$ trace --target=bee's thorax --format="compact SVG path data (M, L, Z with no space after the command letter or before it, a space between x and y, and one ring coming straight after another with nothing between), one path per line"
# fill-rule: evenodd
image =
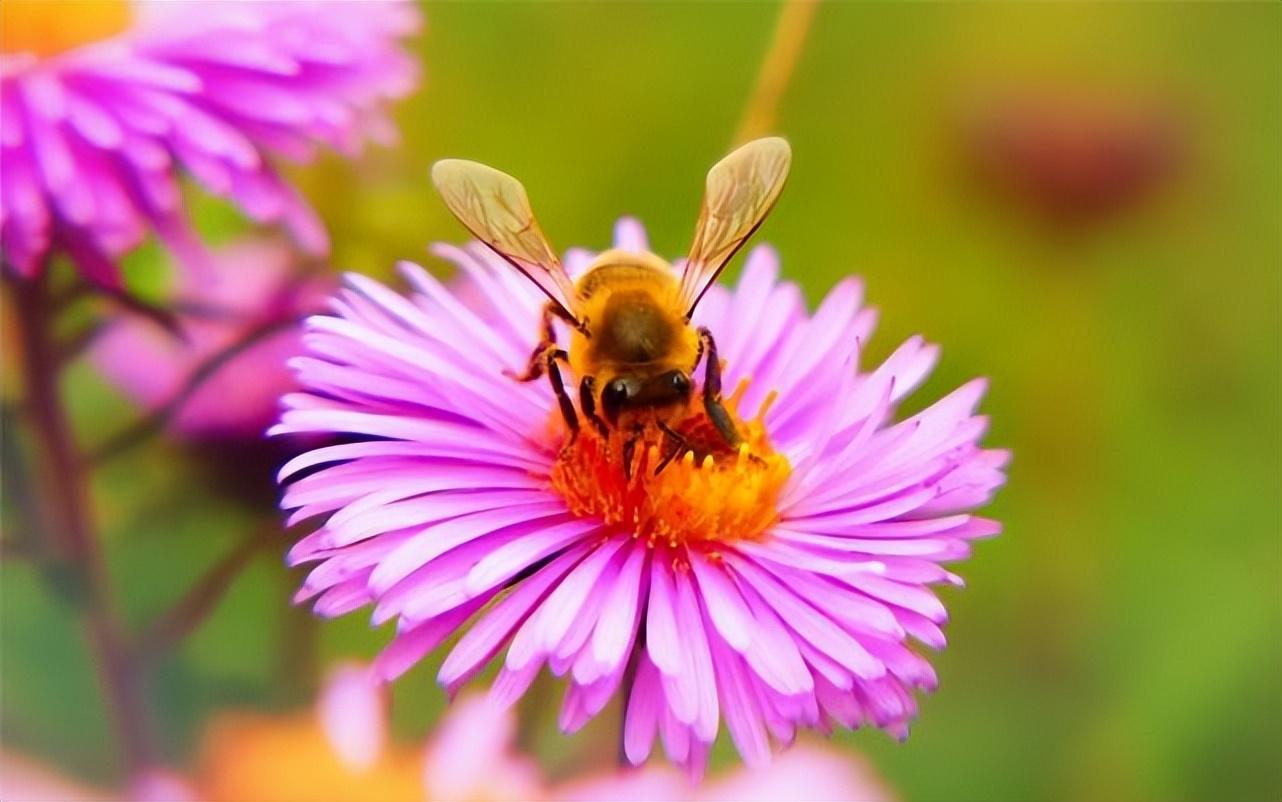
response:
M673 316L657 304L652 294L640 289L612 293L605 302L603 318L594 327L590 344L594 359L619 364L643 364L665 359L679 339L684 322Z
M692 371L698 356L698 335L685 319L677 277L670 265L652 254L617 251L603 253L579 280L576 289L579 307L587 332L573 332L569 350L572 368L577 375L598 377L600 387L616 376L627 376L642 383L673 370Z

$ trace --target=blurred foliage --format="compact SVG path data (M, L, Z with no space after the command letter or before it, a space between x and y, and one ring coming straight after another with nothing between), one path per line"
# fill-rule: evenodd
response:
M1276 799L1282 796L1282 599L1279 592L1282 245L1282 61L1278 4L849 4L822 7L776 124L796 150L793 182L760 237L781 250L785 273L815 301L844 274L861 273L882 321L867 358L870 364L916 331L945 346L941 365L913 403L920 405L979 373L990 377L991 443L1015 450L1010 482L990 511L1007 529L958 568L970 587L943 591L953 615L950 648L936 659L942 685L904 745L873 731L839 735L840 743L867 752L906 799ZM462 238L425 181L429 163L444 156L475 157L522 177L555 244L603 247L619 214L635 214L648 225L656 251L675 257L687 246L705 169L727 149L778 11L772 4L565 4L438 4L426 8L423 90L399 108L404 143L351 164L332 158L291 171L332 228L335 266L388 277L396 259L427 260L427 243ZM965 122L992 95L1062 91L1160 103L1173 111L1185 145L1157 191L1084 225L1057 228L972 178ZM285 606L295 583L273 552L256 560L208 622L156 674L153 691L168 756L185 761L211 709L232 705L274 708L298 703L310 693L309 648L323 659L374 653L388 633L369 630L362 614L319 624ZM217 493L195 450L157 442L110 465L94 488L112 565L129 613L139 620L164 608L204 569L271 514ZM2 570L4 740L95 778L111 774L107 727L80 634L67 607L44 591L32 566L6 558ZM86 440L99 440L135 414L82 365L65 384ZM556 735L551 711L525 710L539 725L531 748L562 773L612 743L613 712L571 740ZM421 738L445 702L433 681L434 658L396 687L396 721L404 738ZM199 200L202 228L221 241L245 228L225 207ZM149 247L129 267L149 292L163 292L162 254ZM539 685L549 707L560 696L554 684Z

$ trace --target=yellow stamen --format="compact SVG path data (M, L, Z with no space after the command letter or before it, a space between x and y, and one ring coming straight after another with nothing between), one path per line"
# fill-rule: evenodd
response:
M551 473L551 483L577 516L598 516L608 523L630 528L634 537L653 547L658 544L699 546L712 557L718 543L757 539L777 520L778 495L791 470L786 458L772 449L760 414L752 421L740 422L735 411L747 385L743 384L724 402L743 440L736 448L725 444L696 398L667 422L687 440L690 448L655 472L677 445L653 422L644 424L634 450L629 472L623 457L627 426L603 437L588 425L561 450Z
M0 5L0 52L7 54L27 53L40 57L52 56L85 44L107 38L126 29L133 20L129 0L4 0Z

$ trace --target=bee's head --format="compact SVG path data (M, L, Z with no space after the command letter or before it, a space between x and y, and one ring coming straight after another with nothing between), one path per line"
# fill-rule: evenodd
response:
M621 375L615 377L605 384L601 391L601 405L604 416L612 425L617 424L620 413L627 409L665 406L686 401L690 395L692 384L687 373L680 370L671 370L654 376L644 377Z

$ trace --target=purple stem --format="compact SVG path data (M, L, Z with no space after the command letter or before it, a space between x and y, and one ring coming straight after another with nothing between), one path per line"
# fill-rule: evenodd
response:
M25 403L35 447L34 501L39 547L47 552L56 575L63 578L76 601L114 725L126 779L132 779L152 764L152 745L139 665L132 658L126 634L120 621L90 511L89 487L84 461L76 445L59 387L60 348L52 332L56 310L44 275L33 280L10 279L21 345Z

